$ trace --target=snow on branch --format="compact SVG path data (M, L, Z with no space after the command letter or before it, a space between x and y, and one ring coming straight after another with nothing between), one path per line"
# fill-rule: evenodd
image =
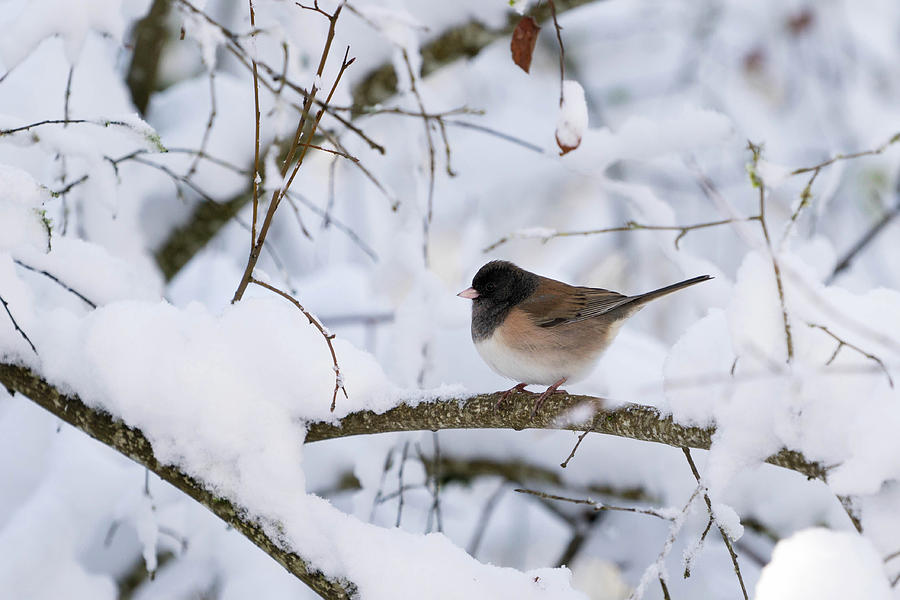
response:
M284 550L254 519L238 506L212 492L201 482L177 468L159 463L154 455L151 444L141 431L132 427L106 413L89 407L77 397L63 394L27 368L0 363L0 381L11 392L18 392L66 422L145 467L201 504L238 531L312 589L324 598L350 598L356 589L347 581L333 581L314 569L295 553Z
M372 411L360 411L349 414L335 423L318 422L310 424L305 442L312 442L355 435L391 432L452 429L534 429L588 431L643 441L660 443L679 448L709 449L715 429L683 426L674 422L671 416L663 416L656 408L632 404L611 408L604 406L604 400L598 397L575 395L556 396L547 400L532 418L532 397L526 394L512 394L512 402L506 404L503 410L493 410L499 397L499 392L478 395L463 399L452 399L420 403L416 405L402 404L380 414ZM806 459L801 453L786 448L766 459L771 464L796 471L810 478L825 479L826 469L820 464ZM566 419L565 414L588 403L594 412L588 422Z
M682 426L653 408L636 405L607 408L601 398L570 395L551 399L532 417L530 404L525 397L508 405L507 409L494 411L498 394L482 394L470 398L422 401L415 405L403 404L379 414L367 410L351 413L331 423L310 423L305 441L310 442L363 434L424 430L494 428L513 429L584 430L685 448L709 449L714 429ZM209 509L281 564L285 568L325 598L348 598L356 591L353 582L330 579L302 559L297 553L287 550L266 530L257 517L231 502L209 491L204 483L175 467L162 464L155 458L151 444L142 432L100 410L89 407L77 397L66 395L26 367L0 363L0 381L11 392L18 392L63 420L147 468ZM795 451L784 449L766 459L769 463L796 471L810 478L825 479L825 468ZM595 411L587 423L564 418L571 410L589 403Z

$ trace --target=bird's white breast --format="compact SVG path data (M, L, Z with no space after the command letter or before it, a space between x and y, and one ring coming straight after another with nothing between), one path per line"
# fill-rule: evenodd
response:
M498 374L521 383L551 385L564 378L571 382L582 378L590 372L597 357L596 354L587 353L584 357L575 358L571 356L550 356L546 353L517 350L502 342L500 334L496 332L491 336L475 342L476 349L484 361Z

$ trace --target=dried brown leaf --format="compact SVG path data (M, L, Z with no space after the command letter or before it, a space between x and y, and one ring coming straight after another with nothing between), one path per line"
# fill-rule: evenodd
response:
M513 32L511 40L511 53L514 62L528 74L531 64L533 52L535 48L540 27L532 17L528 16L523 16Z

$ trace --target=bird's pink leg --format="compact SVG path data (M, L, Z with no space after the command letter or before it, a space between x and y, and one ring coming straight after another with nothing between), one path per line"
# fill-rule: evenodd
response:
M494 411L498 410L499 406L514 392L520 392L532 394L534 392L530 392L524 388L530 384L524 383L520 383L515 386L501 393L499 398L494 407Z
M568 393L564 390L557 389L567 381L567 378L563 377L557 381L543 392L538 399L532 412L533 417L545 400L551 396L559 393L564 394Z

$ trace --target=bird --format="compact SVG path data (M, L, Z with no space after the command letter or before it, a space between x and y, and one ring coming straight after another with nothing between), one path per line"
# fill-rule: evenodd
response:
M614 339L625 320L634 314L648 302L695 284L712 279L709 275L695 277L642 294L629 296L601 288L577 287L527 271L508 261L494 260L483 265L473 278L471 286L456 296L472 300L471 335L479 355L498 374L521 383L501 393L495 409L514 392L533 393L525 389L528 385L536 384L548 386L535 402L532 417L547 398L557 393L567 393L559 386L584 378Z

